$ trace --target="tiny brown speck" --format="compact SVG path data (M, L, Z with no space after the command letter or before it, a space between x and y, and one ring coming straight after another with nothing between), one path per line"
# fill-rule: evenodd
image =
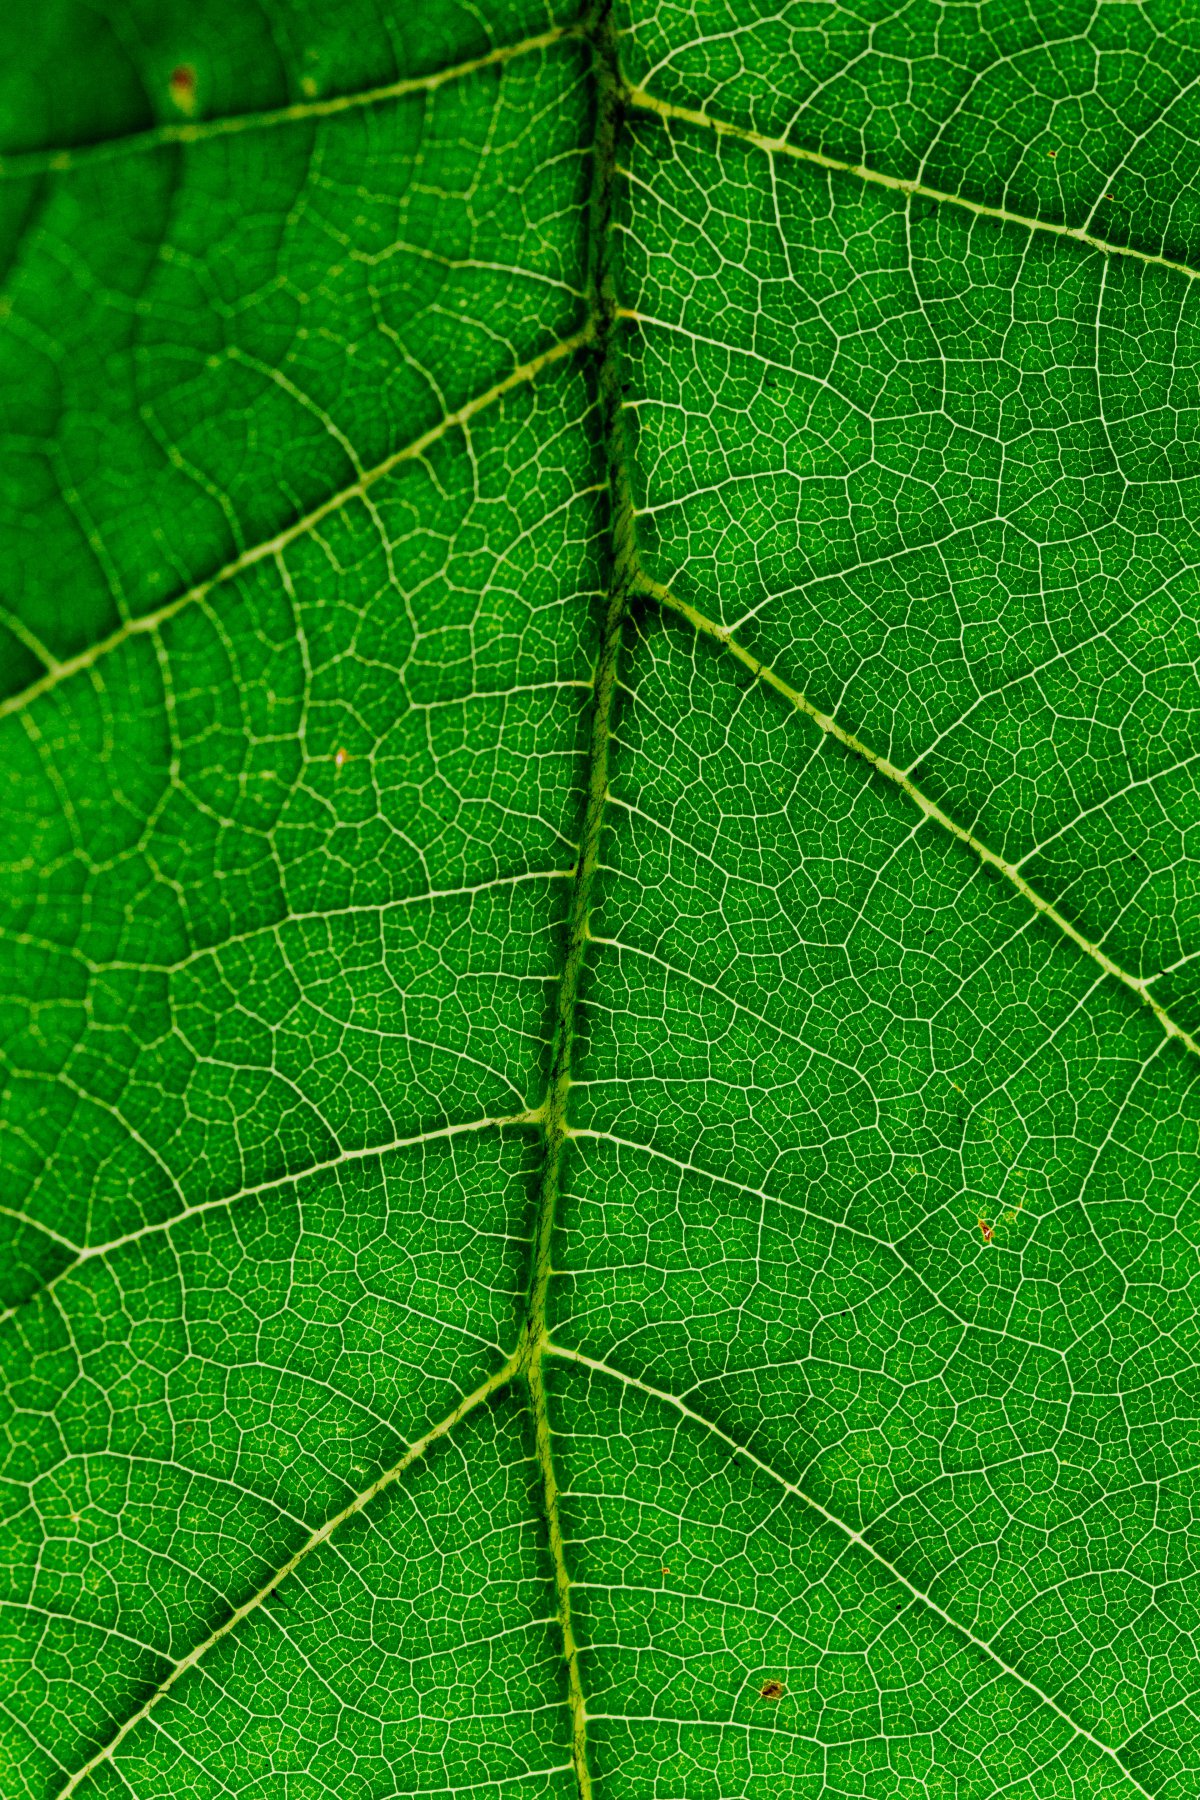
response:
M171 99L180 111L189 116L194 112L196 96L196 72L193 66L188 64L181 64L171 70L168 86Z
M761 1690L761 1697L767 1699L779 1699L784 1693L784 1685L779 1681L774 1679L766 1681Z

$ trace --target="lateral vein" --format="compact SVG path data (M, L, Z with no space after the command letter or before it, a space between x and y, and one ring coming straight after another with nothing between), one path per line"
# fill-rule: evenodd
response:
M122 1742L208 1653L269 1599L279 1584L290 1575L343 1524L364 1511L371 1502L395 1483L430 1447L470 1413L511 1381L519 1363L515 1355L409 1447L401 1459L316 1530L269 1579L177 1663L146 1701L124 1721L111 1738L68 1778L55 1800L67 1800L97 1768L110 1761Z
M869 1539L720 1427L672 1394L593 1357L550 1341L545 1353L576 1364L602 1377L616 1381L674 1409L680 1416L699 1426L846 1537L947 1626L990 1659L993 1664L1054 1711L1072 1731L1109 1759L1144 1800L1155 1800L1121 1761L1118 1751L1078 1722L1054 1697L1011 1664L989 1642L964 1625L871 1544Z
M155 633L187 607L203 600L216 589L260 563L281 555L291 544L318 528L326 519L367 494L372 487L402 464L417 460L451 431L464 425L516 389L536 379L548 367L567 358L593 340L596 326L591 318L579 330L528 361L515 366L505 377L452 411L400 449L284 529L239 554L213 574L155 610L130 619L106 636L71 658L54 660L44 676L0 702L0 719L21 710L68 679L87 670L132 638Z
M68 1262L22 1300L0 1311L1 1326L32 1302L47 1296L86 1263L107 1259L117 1251L159 1235L167 1235L193 1219L212 1213L228 1211L243 1202L345 1166L405 1150L493 1129L539 1125L544 1115L540 1109L502 1116L489 1115L382 1142L353 1147L295 1169L283 1171L258 1182L184 1206L161 1219L154 1220L111 1239L89 1245L79 1245L22 1209L0 1205L0 1215L39 1233L71 1254Z
M251 114L236 114L196 121L176 120L98 143L15 152L0 159L0 179L66 172L82 165L112 160L120 156L171 144L189 144L312 120L317 120L376 106L416 94L429 93L470 76L583 34L579 22L573 22L494 49L425 76L410 77L356 92L303 101Z
M925 794L907 774L839 724L736 640L731 631L673 594L669 587L639 572L638 591L688 621L698 631L719 643L756 677L776 691L823 732L862 759L903 792L924 815L970 849L984 863L1002 875L1036 911L1051 922L1109 976L1119 982L1153 1013L1166 1037L1178 1040L1192 1054L1200 1056L1200 1041L1177 1022L1151 991L1153 977L1135 977L1115 962L1100 945L1093 942L1031 884L1018 867L992 849Z
M627 86L624 92L625 105L655 115L664 120L690 124L748 144L770 156L783 156L830 171L851 175L863 183L936 204L952 206L978 216L1033 232L1044 232L1082 244L1105 255L1122 256L1170 270L1189 279L1200 279L1200 270L1160 254L1112 242L1080 228L1027 215L1002 206L995 206L936 188L919 181L894 176L793 143L785 138L773 137L695 109L667 102L638 86Z

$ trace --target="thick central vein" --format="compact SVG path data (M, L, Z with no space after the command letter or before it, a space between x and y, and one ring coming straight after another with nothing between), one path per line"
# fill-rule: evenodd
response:
M548 1347L547 1314L553 1234L569 1131L567 1114L579 992L589 938L589 919L607 795L613 708L625 617L638 579L633 506L614 342L618 308L610 258L612 210L622 93L610 0L601 0L591 23L597 119L589 226L590 287L598 389L610 511L610 579L598 661L582 828L568 918L565 961L557 995L551 1063L544 1114L545 1149L525 1333L525 1361L568 1684L573 1764L580 1800L591 1800L593 1789L587 1751L587 1714L571 1607L571 1593L551 1436L543 1361Z
M420 456L437 440L591 339L594 318L580 331L560 341L442 419L408 445L272 537L249 548L214 573L155 610L126 621L117 630L70 658L57 660L20 620L3 611L6 624L45 667L47 672L25 688L0 701L0 718L23 708L70 677L84 672L132 637L154 633L184 608L259 562L277 555L296 539L310 532L399 464ZM671 121L694 125L755 147L770 156L781 155L899 193L966 210L980 217L1064 237L1106 254L1130 257L1196 279L1200 270L1154 253L1109 241L1075 227L1019 213L855 164L662 99L623 80L613 45L613 116L628 108ZM309 117L324 117L450 84L489 66L503 64L567 38L580 37L595 29L586 22L557 28L433 74L358 93L303 103L261 114L163 126L146 133L78 149L23 153L0 161L0 177L36 165L57 173L76 163L151 142L187 142Z

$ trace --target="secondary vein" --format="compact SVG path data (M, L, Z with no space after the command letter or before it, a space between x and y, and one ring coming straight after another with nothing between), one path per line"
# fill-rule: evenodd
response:
M667 102L638 86L628 86L624 92L625 105L666 120L693 125L748 144L770 156L782 156L837 173L847 174L866 184L936 204L953 206L979 217L1019 227L1030 232L1044 232L1073 241L1107 255L1122 256L1166 269L1190 279L1200 279L1200 270L1160 254L1106 240L1079 227L1043 219L936 188L919 181L891 175L793 143L785 138L773 137L704 112Z
M452 430L463 426L514 390L534 380L546 368L574 354L593 340L595 327L590 317L579 330L510 370L508 374L443 417L425 431L287 527L240 553L216 572L154 610L132 618L73 657L52 661L45 675L0 702L0 719L19 711L75 675L86 671L131 639L154 634L184 609L206 599L212 592L262 562L278 557L293 543L319 527L326 519L367 494L373 486L404 463L418 460Z
M343 1524L360 1513L390 1486L439 1439L444 1436L462 1419L512 1380L517 1364L515 1356L463 1399L453 1410L412 1444L401 1459L313 1532L292 1555L262 1586L177 1662L142 1705L124 1720L111 1738L68 1778L55 1800L67 1800L96 1769L110 1760L123 1741L213 1648L265 1604L281 1581L291 1574Z
M1153 977L1137 978L1117 964L1102 947L1092 941L1028 881L1020 869L963 826L920 789L910 776L838 723L736 640L731 631L676 596L667 586L640 572L637 591L688 621L695 630L716 640L753 674L815 723L824 733L861 758L904 793L924 815L969 848L983 863L999 872L1032 907L1055 926L1110 977L1120 982L1154 1015L1166 1037L1178 1040L1190 1053L1200 1056L1200 1041L1177 1022L1151 991Z
M1050 1708L1076 1734L1109 1759L1144 1800L1155 1800L1122 1762L1117 1749L1095 1736L1087 1727L1082 1725L1051 1695L1004 1658L991 1643L964 1625L879 1551L864 1534L847 1523L715 1423L690 1408L683 1400L611 1365L570 1348L552 1342L547 1353L633 1389L669 1407L722 1442L731 1451L796 1498L863 1551L943 1623L988 1657L998 1668Z
M0 1216L38 1233L68 1253L70 1260L23 1298L0 1311L0 1326L33 1302L44 1300L83 1266L94 1261L104 1261L125 1248L157 1236L167 1236L190 1221L213 1213L228 1212L247 1200L300 1185L312 1177L409 1149L481 1132L540 1125L543 1112L531 1110L509 1115L487 1115L383 1141L338 1150L335 1154L272 1175L260 1181L183 1206L169 1214L104 1241L81 1245L56 1231L44 1221L18 1207L0 1205Z

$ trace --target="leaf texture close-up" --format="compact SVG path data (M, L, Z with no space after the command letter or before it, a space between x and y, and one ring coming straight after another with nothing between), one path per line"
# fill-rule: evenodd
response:
M598 0L37 0L0 17L0 1055L0 1794L7 1800L399 1800L1140 1800L1196 1800L1200 1771L1200 21L1193 0Z

